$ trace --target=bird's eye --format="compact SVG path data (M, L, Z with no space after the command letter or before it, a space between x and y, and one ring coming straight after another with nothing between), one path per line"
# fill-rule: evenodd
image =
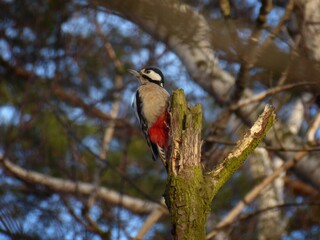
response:
M146 70L146 73L149 74L150 74L151 71L150 70Z

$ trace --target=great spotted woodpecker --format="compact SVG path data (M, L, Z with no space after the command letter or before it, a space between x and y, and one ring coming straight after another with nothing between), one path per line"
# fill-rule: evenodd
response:
M169 115L167 111L170 95L164 88L164 77L161 71L157 68L144 68L138 72L130 69L129 72L135 76L139 81L141 85L137 90L133 100L132 106L138 119L148 144L151 149L154 161L160 157L160 158L166 168L166 152L168 149L168 137L169 129L168 127Z

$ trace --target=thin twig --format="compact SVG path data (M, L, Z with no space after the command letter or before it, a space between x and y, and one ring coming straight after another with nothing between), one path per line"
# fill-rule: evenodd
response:
M245 88L246 80L247 82L249 72L254 66L258 60L262 52L271 44L274 39L279 33L285 24L288 20L293 10L294 0L290 0L287 5L286 10L284 14L280 20L278 25L274 28L262 44L258 45L260 37L262 33L262 29L261 27L255 30L250 37L248 46L250 46L250 49L248 49L246 54L244 57L244 62L241 66L236 84L238 89L233 97L233 102L237 102L240 98ZM266 0L266 4L270 9L270 2Z
M320 206L320 202L303 202L301 203L285 203L268 207L258 210L253 213L247 215L239 218L238 220L241 221L245 221L258 215L261 214L265 213L265 212L277 209L277 210L281 208L299 207L302 206Z
M82 98L80 98L77 94L77 93L71 91L67 92L62 88L56 84L54 84L51 89L52 93L61 100L66 102L72 106L76 107L80 107L88 116L93 116L93 117L101 119L108 122L110 121L114 121L118 127L130 127L130 125L126 120L122 119L114 118L107 114L101 111L101 110L90 104L85 103Z
M84 226L84 228L88 229L89 230L93 230L89 228L91 227L88 227L86 223L82 218L77 215L74 209L73 209L65 198L65 197L61 195L61 197L60 195L61 200L69 213L75 220L75 221Z
M316 133L319 128L320 124L320 112L319 112L314 119L314 120L311 126L308 131L307 136L307 138L308 142L313 143L315 142Z
M239 101L238 103L234 104L229 108L234 111L241 107L257 102L259 102L265 98L269 96L273 95L286 90L300 86L306 85L319 84L315 82L303 82L301 83L296 83L285 85L275 87L267 90L261 93L255 95L249 98L244 99Z
M116 92L114 95L114 101L112 104L111 111L109 115L113 118L111 119L116 119L119 112L120 108L121 97L119 91L123 86L123 78L121 72L122 74L123 68L123 64L117 56L115 51L112 45L106 36L104 35L98 22L96 22L97 32L99 36L103 39L104 43L104 47L105 51L110 59L111 59L115 67L116 73L116 75L114 81L114 86L116 90ZM109 148L109 144L112 138L114 131L115 125L115 121L110 121L108 125L105 130L104 134L103 141L100 153L100 159L105 159Z
M106 160L109 147L111 141L114 134L115 129L116 125L116 121L113 119L116 119L119 113L120 107L121 97L119 91L123 85L123 78L121 74L123 67L122 62L118 59L114 50L111 44L105 35L104 36L101 30L100 24L96 21L97 32L99 36L103 39L105 43L104 48L108 56L112 61L114 65L116 70L116 74L114 83L116 91L114 95L114 101L112 104L111 111L109 114L112 120L108 122L104 132L102 144L100 151L99 157L102 161ZM90 195L85 208L84 215L88 222L95 228L100 227L92 219L89 214L89 209L95 204L95 200L97 196L97 190L100 184L101 179L100 178L102 172L102 168L97 164L94 174L94 180L93 184L95 188Z
M272 151L289 152L315 152L320 151L320 147L312 147L306 146L302 148L296 148L284 147L286 146L280 147L266 146L262 144L259 146L262 148L266 148L264 149ZM238 143L231 141L223 140L211 136L204 140L204 142L208 142L213 143L226 145L230 146L234 146Z
M245 53L246 54L242 57L243 62L241 65L237 79L236 84L236 88L235 93L232 99L232 102L237 102L242 96L246 86L249 76L250 71L254 66L261 52L261 46L259 45L259 41L263 32L264 27L266 22L266 19L268 14L272 8L272 1L268 0L264 0L261 6L259 15L257 19L257 27L255 27L248 41L247 47Z

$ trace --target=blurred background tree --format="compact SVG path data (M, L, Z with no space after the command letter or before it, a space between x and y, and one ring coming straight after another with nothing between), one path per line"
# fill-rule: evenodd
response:
M1 187L0 210L0 239L128 239L134 237L149 239L170 239L170 225L167 211L160 205L167 175L159 162L154 162L130 107L133 94L139 83L126 72L129 67L138 70L146 66L159 66L166 76L166 89L184 88L190 103L200 102L204 108L203 151L203 165L209 169L215 166L261 111L265 103L272 103L278 111L278 122L265 141L245 165L218 194L213 204L207 228L209 239L320 239L320 210L319 206L320 174L319 148L320 102L320 1L285 0L185 1L104 1L0 0L0 181ZM246 204L238 205L246 195ZM267 179L265 187L257 189Z

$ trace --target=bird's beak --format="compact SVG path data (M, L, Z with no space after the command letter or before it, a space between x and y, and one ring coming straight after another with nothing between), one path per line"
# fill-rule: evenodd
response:
M139 79L140 73L132 69L128 69L129 72Z

